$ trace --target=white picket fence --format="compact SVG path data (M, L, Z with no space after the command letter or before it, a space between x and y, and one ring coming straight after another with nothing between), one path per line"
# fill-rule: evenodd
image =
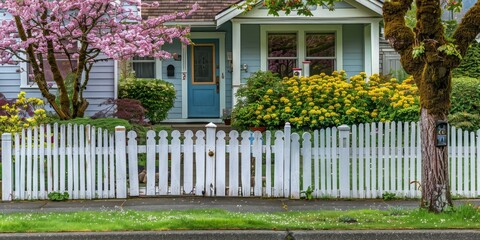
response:
M147 132L146 145L138 145L136 132L126 132L124 127L117 127L115 133L89 126L65 125L48 125L26 130L19 134L2 134L2 200L35 199L46 199L49 192L68 192L73 199L114 198L144 195L152 196L175 195L238 196L248 197L252 196L300 198L310 185L315 197L352 198L380 198L385 191L408 197L420 197L418 185L411 181L421 182L421 159L419 127L417 123L391 123L355 124L351 127L328 128L302 134L292 133L288 123L282 131L262 133L258 132L216 131L215 124L208 124L205 131L186 131L183 135L177 131ZM480 195L480 168L476 161L480 155L480 133L466 132L450 127L449 132L449 147L452 194L473 197ZM146 155L146 184L139 183L138 154Z

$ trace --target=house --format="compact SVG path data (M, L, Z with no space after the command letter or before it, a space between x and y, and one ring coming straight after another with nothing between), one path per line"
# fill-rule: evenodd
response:
M350 77L363 71L370 74L379 72L379 23L382 19L381 0L347 0L337 3L334 12L323 6L312 7L313 17L299 16L293 12L289 15L272 16L267 14L268 10L259 5L247 13L231 6L239 0L162 0L158 7L146 7L141 10L142 17L147 18L187 9L197 1L200 8L191 16L185 19L179 19L171 24L191 27L192 45L184 45L178 41L164 46L164 50L177 53L178 57L161 61L151 58L136 58L132 60L135 73L139 77L163 79L174 84L177 92L177 97L174 107L169 113L168 122L220 121L222 109L231 108L235 102L235 92L250 74L259 70L269 70L277 72L283 76L291 76L295 67L311 74L323 72L329 73L337 69L344 69ZM109 61L96 66L92 74L86 93L91 103L87 113L91 114L98 110L97 104L107 98L116 96L117 69L115 61ZM13 98L20 90L39 94L34 85L29 83L19 70L20 66L0 66L0 91Z

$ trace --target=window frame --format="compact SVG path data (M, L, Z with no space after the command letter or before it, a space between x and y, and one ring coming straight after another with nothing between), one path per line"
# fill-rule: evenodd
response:
M303 25L293 24L291 25L260 25L260 69L264 71L268 70L268 33L280 33L297 32L297 56L297 66L303 69L303 65L302 62L306 60L306 50L305 39L307 33L335 33L335 54L336 58L335 63L335 70L343 70L343 64L342 25L317 25L313 24L309 25Z

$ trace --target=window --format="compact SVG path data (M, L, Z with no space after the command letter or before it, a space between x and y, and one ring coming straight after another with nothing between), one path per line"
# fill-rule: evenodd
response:
M76 71L77 63L76 59L72 59L70 63L68 59L64 54L55 54L56 61L60 72L63 78L64 78L70 73L73 71ZM45 76L46 81L49 82L54 82L53 75L50 65L47 60L45 56L43 60L43 61ZM28 63L28 82L29 84L33 84L35 82L33 78L33 68Z
M297 33L268 33L268 55L267 59L268 63L268 70L272 72L278 73L282 77L289 76L293 76L293 68L296 68L298 60L297 47Z
M320 74L322 73L331 74L335 69L335 33L307 33L305 37L306 56L306 60L310 61L310 75Z
M132 67L134 71L137 78L154 78L156 77L155 70L156 68L155 63L155 59L152 57L134 57L132 60Z
M262 39L261 50L261 69L271 71L277 73L282 77L289 77L293 76L293 68L303 68L303 61L310 61L310 75L318 74L322 73L331 74L334 70L343 68L342 49L342 25L262 25L260 34Z

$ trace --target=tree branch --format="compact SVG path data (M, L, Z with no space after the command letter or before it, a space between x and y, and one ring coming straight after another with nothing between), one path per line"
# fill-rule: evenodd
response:
M466 53L470 43L473 41L480 32L480 1L477 1L475 5L469 9L463 18L453 35L453 39L455 39L455 44L463 57Z
M391 1L386 1L383 6L385 29L385 36L391 45L401 56L402 64L406 72L413 75L417 71L423 68L423 63L418 59L414 59L412 55L413 48L415 41L415 35L411 29L405 24L405 16L412 3L412 0L395 0Z

